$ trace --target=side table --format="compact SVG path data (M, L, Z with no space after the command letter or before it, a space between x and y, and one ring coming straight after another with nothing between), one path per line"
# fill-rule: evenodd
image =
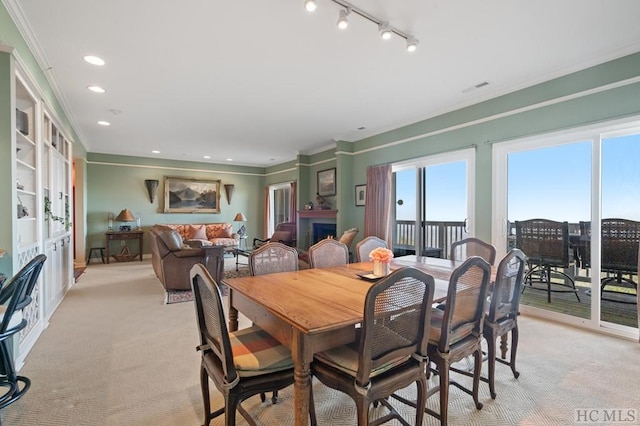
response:
M144 231L140 230L134 230L132 231L107 231L105 234L106 242L105 246L106 252L106 263L109 264L111 255L110 246L112 241L118 241L136 239L138 240L138 252L134 254L133 258L131 260L135 259L136 256L139 256L141 262L143 260L142 256L143 246L143 239Z

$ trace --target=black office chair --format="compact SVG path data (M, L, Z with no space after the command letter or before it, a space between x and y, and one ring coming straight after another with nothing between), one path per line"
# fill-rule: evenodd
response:
M0 293L0 303L3 309L0 322L0 368L2 369L0 379L0 386L6 388L6 392L0 396L0 409L4 408L21 398L29 389L31 383L29 378L17 375L12 354L11 338L26 327L28 322L22 315L22 309L32 301L31 295L47 256L40 254L29 262L14 276L6 282Z

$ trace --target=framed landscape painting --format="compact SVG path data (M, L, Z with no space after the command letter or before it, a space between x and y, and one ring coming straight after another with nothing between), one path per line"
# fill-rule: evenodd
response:
M331 168L333 169L329 169L317 172L317 191L320 196L331 196L336 195L336 168Z
M164 213L220 213L220 196L221 180L207 180L194 178L176 177L165 176L164 181Z

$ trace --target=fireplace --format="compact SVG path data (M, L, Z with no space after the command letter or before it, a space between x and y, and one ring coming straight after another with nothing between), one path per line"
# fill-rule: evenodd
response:
M336 224L324 223L312 223L313 231L313 244L317 243L317 242L330 236L336 237Z

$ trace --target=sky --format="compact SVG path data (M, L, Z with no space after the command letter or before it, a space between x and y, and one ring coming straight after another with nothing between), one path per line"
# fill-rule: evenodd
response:
M508 160L508 217L510 221L540 218L573 223L591 220L591 142L587 141L509 154ZM602 143L602 218L622 218L640 221L640 134L606 139ZM427 220L463 221L466 217L466 178L464 161L427 167ZM415 170L406 170L396 173L397 200L403 199L403 205L396 205L397 220L415 220Z

